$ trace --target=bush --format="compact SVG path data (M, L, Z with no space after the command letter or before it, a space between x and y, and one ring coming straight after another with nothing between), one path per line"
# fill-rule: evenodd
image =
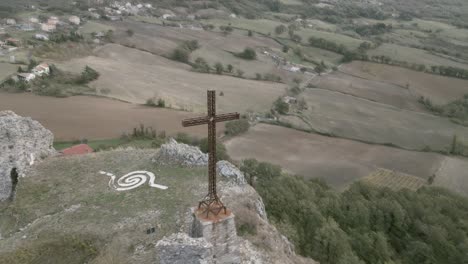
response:
M231 121L226 123L226 129L225 134L229 136L234 136L247 132L250 126L250 125L247 119L241 119L239 120Z
M145 104L146 106L155 107L164 108L166 106L165 102L166 101L161 98L160 97L157 101L155 97L147 99L147 100Z
M280 98L279 98L275 101L274 105L274 109L280 114L284 115L288 113L289 111L289 104L285 102Z
M209 73L210 71L210 67L206 60L200 57L198 57L195 61L195 62L192 66L196 71L204 73Z
M99 73L95 70L88 66L86 66L77 82L79 84L86 84L94 80L98 79L99 75Z
M170 57L173 60L178 61L184 63L188 63L189 59L189 52L186 50L182 48L176 48L172 53Z
M215 70L217 74L223 74L224 69L223 65L219 62L217 62L214 67L215 67Z
M243 52L235 54L238 57L248 60L255 60L257 58L256 51L254 49L250 48L245 48Z
M227 153L227 152L226 148L224 144L220 142L217 142L216 147L216 156L217 160L228 160L230 159ZM208 153L208 140L209 139L205 138L201 140L200 141L198 145L201 151L205 153Z

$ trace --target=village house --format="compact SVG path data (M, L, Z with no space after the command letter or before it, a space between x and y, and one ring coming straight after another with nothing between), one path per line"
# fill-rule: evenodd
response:
M297 98L289 96L285 96L284 98L283 96L283 102L287 103L288 104L296 104L297 102Z
M6 42L0 40L0 48L4 48L6 44Z
M49 75L48 74L50 73L50 69L49 65L45 63L42 63L33 68L32 73L37 76Z
M7 18L9 19L6 19L6 24L9 25L16 25L16 20L11 18Z
M34 80L36 76L34 74L30 73L18 73L17 75L18 79L22 81L29 82L32 80Z
M76 25L80 25L81 21L79 17L77 16L70 16L69 18L69 22Z
M39 40L48 41L49 39L48 35L44 34L38 34L40 33L34 35L35 40L36 39Z
M30 23L39 23L39 19L34 17L31 17L29 20Z
M56 25L54 24L45 23L41 24L41 30L47 32L52 32L56 30Z
M49 18L47 22L47 24L56 25L60 22L58 18L59 17L52 16L50 17Z

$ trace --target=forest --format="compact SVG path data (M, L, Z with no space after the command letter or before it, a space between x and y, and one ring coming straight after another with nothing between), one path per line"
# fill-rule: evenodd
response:
M408 190L395 191L385 188L379 188L356 182L345 191L340 193L332 189L319 179L306 180L302 177L283 174L280 167L250 159L243 161L241 168L248 180L262 196L270 220L295 244L297 252L325 264L420 264L434 264L439 263L455 264L468 263L468 200L447 190L433 187L422 188L416 192Z

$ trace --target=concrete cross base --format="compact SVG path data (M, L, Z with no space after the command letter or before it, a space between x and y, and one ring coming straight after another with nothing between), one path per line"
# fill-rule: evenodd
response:
M199 238L203 237L207 242L213 245L212 253L215 263L235 264L240 263L239 252L239 240L237 236L235 222L234 218L235 218L234 214L228 210L225 214L220 214L215 218L211 217L208 219L203 216L207 216L202 213L196 208L192 208L193 220L190 237Z

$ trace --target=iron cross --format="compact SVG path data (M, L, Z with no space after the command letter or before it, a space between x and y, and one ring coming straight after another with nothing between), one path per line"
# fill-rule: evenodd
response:
M216 92L213 90L208 90L207 92L208 116L182 120L182 126L187 127L208 124L208 148L209 152L208 173L208 194L199 204L199 209L203 210L208 218L210 212L217 216L223 209L226 214L226 208L222 203L217 195L216 178L216 162L217 164L216 155L216 123L221 122L239 119L240 117L239 113L232 113L216 115Z

